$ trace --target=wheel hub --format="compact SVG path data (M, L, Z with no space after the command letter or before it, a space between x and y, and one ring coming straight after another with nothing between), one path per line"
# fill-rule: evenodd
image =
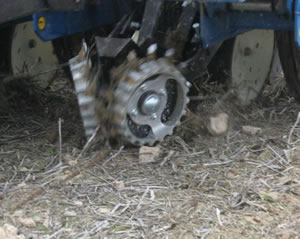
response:
M140 107L139 108L144 115L155 115L159 109L160 108L162 99L161 98L157 93L148 91L150 92L147 92L140 98L139 103Z

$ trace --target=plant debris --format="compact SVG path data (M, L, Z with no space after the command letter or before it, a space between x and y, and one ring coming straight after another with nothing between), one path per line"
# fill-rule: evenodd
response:
M267 92L262 95L263 100L254 103L246 108L238 106L228 100L218 101L218 95L202 101L192 115L196 120L186 117L174 136L169 137L157 147L146 147L138 148L114 146L109 150L97 138L84 146L82 140L83 132L77 117L76 100L71 93L52 101L52 95L62 95L54 90L44 94L43 102L34 110L27 108L17 109L23 104L13 104L15 98L9 98L12 108L7 112L3 106L0 122L0 238L22 239L27 238L184 238L204 238L208 239L221 238L297 238L300 234L300 166L299 162L300 142L300 128L297 122L299 105L288 98L284 93L274 96L275 90L266 87ZM212 115L211 109L218 102L218 112L226 112L231 123L221 136L211 136L201 126L195 128L195 124L204 124ZM241 131L242 126L254 125L264 132L249 136ZM56 133L55 140L48 140L47 135L58 131L58 118L64 119L61 125L61 137ZM54 110L64 106L68 105L68 111ZM24 223L24 219L30 220L30 223Z

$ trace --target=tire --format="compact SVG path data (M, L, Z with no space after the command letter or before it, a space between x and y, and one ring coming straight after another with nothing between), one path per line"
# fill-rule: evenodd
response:
M1 54L0 61L0 74L9 74L10 72L10 62L9 64L10 59L9 55L10 43L10 37L12 33L12 31L11 27L8 27L0 29L0 33L1 37L0 42L0 50Z
M297 48L296 43L294 39L294 32L276 32L276 38L278 45L279 55L283 71L286 81L287 86L290 94L299 102L300 102L300 52Z

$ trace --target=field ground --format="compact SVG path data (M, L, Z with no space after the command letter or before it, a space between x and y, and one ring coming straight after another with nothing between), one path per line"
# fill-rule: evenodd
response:
M10 98L0 108L0 175L0 238L159 238L179 239L202 238L212 239L270 238L295 239L300 237L300 127L295 123L299 112L299 105L286 95L284 90L268 86L260 99L246 108L236 106L226 100L214 108L216 102L214 97L200 100L194 114L189 114L175 135L153 149L159 151L157 156L141 157L137 148L115 145L108 151L101 136L96 139L83 150L84 143L75 99L71 92L62 92L65 88L50 92L29 90L17 93L18 103ZM203 126L210 114L212 108L225 112L230 115L230 126L227 135L215 137L210 136ZM263 131L256 135L245 134L240 128L246 125L258 127ZM62 148L58 132L58 118L64 119L60 123L62 130Z

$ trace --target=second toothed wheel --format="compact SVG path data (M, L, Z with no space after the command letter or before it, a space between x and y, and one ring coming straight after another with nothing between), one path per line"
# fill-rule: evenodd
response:
M156 60L143 60L128 62L113 71L113 79L116 83L116 88L113 94L113 103L111 109L113 113L113 120L112 124L115 128L117 133L126 141L136 145L152 145L157 142L162 140L167 136L172 134L174 129L180 122L181 118L185 111L188 100L187 95L190 85L172 63L168 63L167 59L161 58Z

